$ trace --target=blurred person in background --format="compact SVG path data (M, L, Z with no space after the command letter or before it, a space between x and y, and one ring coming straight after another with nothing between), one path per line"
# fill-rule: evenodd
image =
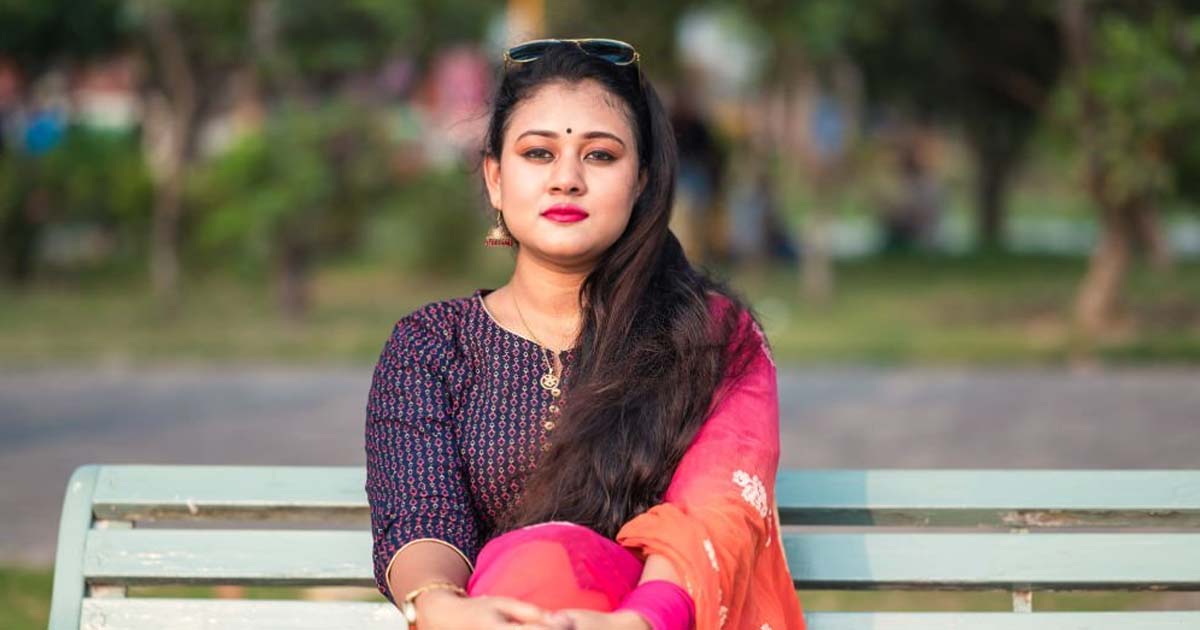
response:
M698 109L697 95L684 84L677 92L671 112L671 124L674 130L678 150L679 168L676 207L673 213L671 229L679 238L689 259L702 263L710 259L712 254L710 231L715 215L714 206L722 188L722 174L725 168L725 157L712 131L711 126Z
M895 158L897 162L894 173L895 185L889 197L882 202L880 220L884 238L884 250L888 252L904 252L918 250L929 251L936 247L938 232L945 202L942 186L932 165L930 142L920 131L904 131L895 142Z
M380 356L368 397L365 442L376 577L380 592L399 607L412 628L523 628L630 629L804 628L804 622L782 548L774 491L779 457L779 414L774 362L756 318L732 290L693 268L669 225L678 168L673 130L654 88L645 79L634 47L614 40L536 40L508 49L482 151L483 178L496 223L485 242L515 251L515 269L506 285L425 305L398 321Z

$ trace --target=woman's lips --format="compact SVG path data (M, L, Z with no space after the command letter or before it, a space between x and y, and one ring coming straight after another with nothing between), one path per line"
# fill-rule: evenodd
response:
M571 223L580 221L588 217L588 213L578 206L564 204L553 206L542 213L542 216L553 221L563 223Z

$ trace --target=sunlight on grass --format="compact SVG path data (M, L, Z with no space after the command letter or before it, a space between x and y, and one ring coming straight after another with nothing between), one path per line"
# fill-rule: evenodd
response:
M268 286L226 277L190 281L176 319L164 318L141 282L131 278L101 282L47 283L24 293L0 295L0 354L8 365L51 365L65 361L120 365L134 363L235 361L373 363L395 320L425 303L469 294L477 287L496 287L505 280L506 261L498 259L479 279L412 276L377 265L346 263L327 266L314 279L314 307L304 320L292 323L279 317ZM1082 260L1023 257L932 258L898 257L844 263L837 267L835 295L825 304L804 301L794 269L740 270L730 280L756 305L778 357L787 362L860 362L880 364L1064 363L1072 353L1070 308L1083 267ZM1200 362L1200 263L1181 264L1169 278L1141 269L1133 274L1119 326L1098 345L1101 358L1126 362Z

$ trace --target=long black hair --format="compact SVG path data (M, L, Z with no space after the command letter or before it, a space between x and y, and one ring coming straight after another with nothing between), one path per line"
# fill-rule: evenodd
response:
M647 178L625 231L601 257L580 288L582 325L575 362L564 384L563 407L552 448L543 454L517 502L497 523L497 534L522 526L556 519L582 524L612 538L624 523L660 501L674 472L708 414L716 391L724 378L737 378L745 369L748 345L759 340L743 333L747 325L740 315L750 309L724 284L691 266L669 225L678 163L675 137L659 96L635 65L617 66L567 44L552 47L539 60L511 66L497 87L482 155L499 160L508 123L517 105L548 83L596 81L623 104L636 136L639 173ZM726 297L733 308L710 311L711 293Z

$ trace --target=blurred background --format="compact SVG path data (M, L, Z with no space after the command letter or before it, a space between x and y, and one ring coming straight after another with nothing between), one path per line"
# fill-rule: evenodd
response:
M483 247L488 209L477 162L490 97L506 45L537 37L611 37L630 41L671 112L682 155L673 228L694 261L741 289L759 311L780 365L785 467L1196 468L1200 447L1200 5L1184 0L859 0L710 2L382 0L5 0L0 9L0 628L44 628L59 511L68 474L85 463L362 465L362 418L372 366L395 320L425 303L502 285L511 271L512 255ZM1178 606L1180 594L1094 597L1089 606ZM931 597L922 606L1007 608L1007 595ZM851 608L859 600L814 593L811 607ZM884 600L893 609L915 605L906 595ZM1038 607L1080 605L1065 595Z

